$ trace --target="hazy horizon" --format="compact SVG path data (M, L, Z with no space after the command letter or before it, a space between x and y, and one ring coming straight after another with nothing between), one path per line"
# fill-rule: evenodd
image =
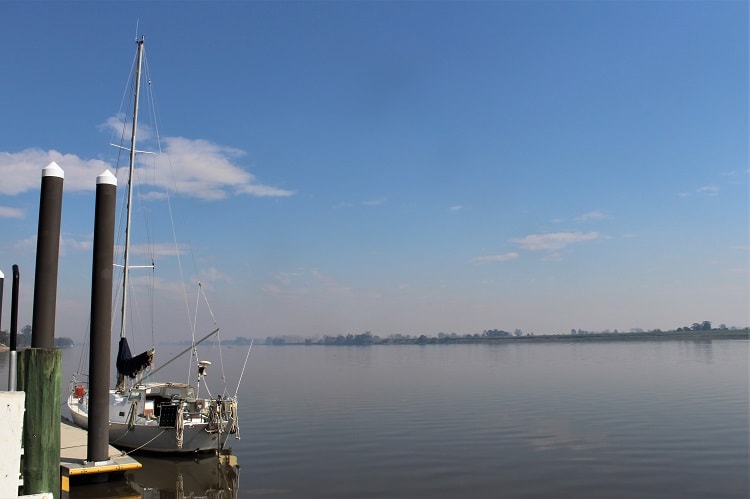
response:
M65 172L55 335L80 339L86 332L89 316L95 176L114 166L110 139L121 119L136 36L146 35L147 89L156 95L162 142L175 174L172 199L178 224L178 244L157 258L156 291L179 290L174 256L197 258L184 280L202 282L216 322L226 336L281 336L303 331L319 336L369 331L379 335L520 329L535 334L584 330L673 329L701 321L745 328L748 324L748 2L205 2L108 3L4 1L1 41L8 48L1 101L6 125L0 143L0 269L6 276L1 329L9 328L11 265L21 265L19 324L31 324L40 171L54 160ZM177 292L157 302L156 331L169 342L191 329L183 311L197 299ZM153 212L165 178L153 177L138 202ZM155 129L142 120L138 149L153 150ZM155 234L154 244L163 247L172 234Z

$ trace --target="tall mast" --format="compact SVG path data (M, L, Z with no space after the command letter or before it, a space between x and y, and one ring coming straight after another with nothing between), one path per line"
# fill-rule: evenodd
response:
M134 106L129 161L129 169L127 199L126 218L123 279L120 338L124 337L126 328L127 294L129 271L129 261L131 214L131 206L133 194L133 183L136 148L136 138L140 88L141 82L141 73L144 38L143 35L140 40L136 40L137 46L137 58L135 78L135 89Z

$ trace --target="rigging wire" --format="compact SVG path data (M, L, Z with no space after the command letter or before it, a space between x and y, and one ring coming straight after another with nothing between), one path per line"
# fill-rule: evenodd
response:
M188 383L192 372L194 356L196 364L199 360L196 337L198 325L198 312L201 307L199 303L201 296L210 316L211 323L216 327L217 321L206 295L204 287L199 277L200 274L197 267L197 260L189 233L185 234L186 243L180 243L177 236L174 204L170 191L178 192L176 169L169 152L163 148L159 126L160 121L159 117L160 113L154 94L147 52L144 51L143 61L147 84L146 88L148 96L149 110L149 117L152 121L152 130L156 144L156 157L161 159L154 164L163 167L168 166L169 174L162 177L155 174L152 185L162 185L164 189L163 194L167 207L167 211L172 232L172 239L184 304L187 314L187 319L191 337L191 341L195 348L188 361ZM184 270L182 258L186 251L189 254L198 288L198 294L193 311L188 296L187 281ZM223 357L219 348L222 376L226 390L226 377L224 371ZM217 336L217 343L221 346L220 332Z
M148 55L144 47L142 62L146 106L147 114L139 124L139 128L144 127L142 136L154 138L156 150L154 154L145 155L139 150L133 179L129 179L137 193L133 198L131 211L137 211L144 220L141 226L145 228L145 234L140 234L146 241L147 257L151 264L142 266L152 269L146 278L147 284L150 317L141 316L143 303L138 302L144 295L132 292L135 287L140 288L144 279L129 279L127 292L132 304L127 310L129 325L128 334L135 343L138 331L145 332L143 325L149 323L152 349L156 342L156 322L155 289L158 282L155 272L156 252L163 249L155 240L156 226L151 221L146 201L158 197L165 199L167 219L171 227L173 250L167 250L175 256L191 340L194 347L194 353L189 360L188 378L191 374L192 357L199 361L196 338L199 310L203 301L213 326L218 323L208 300L205 288L198 277L197 260L189 233L185 234L186 243L180 243L177 236L174 205L170 191L178 192L176 169L168 150L163 147L159 126L159 109L154 95ZM138 60L136 55L131 64L130 77L127 81L116 117L109 120L114 125L110 142L116 149L113 159L116 176L128 164L125 152L129 149L123 146L127 140L132 121L123 110L135 95L135 66ZM190 257L198 287L194 308L188 298L187 279L184 271L183 256L187 253ZM121 261L122 255L127 202L121 202L118 224L115 261ZM113 310L117 310L116 305L122 298L122 282L124 270L120 264L120 285L115 287L113 295ZM226 389L226 378L220 338L217 334L221 367L221 375ZM143 186L160 186L164 187L161 193L147 192ZM165 176L157 172L157 166L169 171ZM112 314L113 327L120 315ZM144 254L140 247L136 247L134 254ZM119 146L115 145L115 135L119 132Z

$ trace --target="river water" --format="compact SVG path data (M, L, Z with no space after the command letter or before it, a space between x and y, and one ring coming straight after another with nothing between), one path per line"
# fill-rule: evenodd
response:
M457 345L339 347L309 346L254 346L239 391L242 440L229 439L237 464L229 479L204 460L147 460L146 473L127 476L132 486L146 497L205 497L406 498L584 497L599 498L698 497L748 498L750 465L749 340L707 340L598 343L528 343ZM212 360L209 388L218 389L223 369L233 394L248 350L241 348L224 349L222 359L214 348L201 355ZM64 379L76 368L81 348L64 350ZM0 358L0 383L7 384L7 353ZM185 376L176 362L170 374Z

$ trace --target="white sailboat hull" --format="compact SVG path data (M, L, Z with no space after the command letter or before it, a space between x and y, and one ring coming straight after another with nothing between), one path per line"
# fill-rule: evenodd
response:
M218 413L220 406L228 407L234 402L230 400L195 399L183 398L168 402L164 401L164 392L185 390L185 386L181 385L155 383L132 388L126 393L120 393L113 390L109 390L109 444L122 449L161 453L190 453L215 451L223 449L229 434L236 430L236 411L228 410ZM74 389L68 399L68 406L73 422L84 429L88 429L88 393L78 397ZM165 405L182 407L179 424L164 421L166 409L162 408L162 415L158 415L160 398ZM212 417L209 411L217 409Z

